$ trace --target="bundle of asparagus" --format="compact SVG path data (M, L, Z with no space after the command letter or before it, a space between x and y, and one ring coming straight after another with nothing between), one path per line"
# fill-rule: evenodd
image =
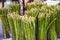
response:
M47 13L45 14L46 13L42 13L38 15L38 40L47 40L47 32L50 27L50 25L57 19L54 19L54 20L50 22L50 15L52 15Z
M8 19L7 18L8 10L5 8L0 8L0 13L2 24L3 28L4 38L6 38L6 31L8 31L9 30L10 31Z
M9 14L7 15L9 23L12 36L12 40L16 40L16 36L15 33L16 35L15 31L14 24L12 17L13 16Z
M30 16L37 17L38 16L37 20L36 20L38 24L37 23L38 27L38 31L37 29L38 33L38 38L37 36L38 40L48 40L46 39L46 35L48 31L49 28L49 36L50 34L49 38L52 40L57 40L57 37L55 29L55 25L54 25L56 20L56 18L55 18L57 14L56 11L56 6L50 6L49 8L49 6L45 4L43 5L41 4L37 6L36 4L38 3L30 3L32 4L29 3L27 7L27 15ZM53 23L54 26L52 27L51 27ZM49 17L53 17L53 19L51 18ZM36 16L36 14L37 14L37 15ZM51 32L51 30L52 30L52 31ZM51 36L52 36L52 37L51 38Z
M23 20L24 28L25 36L26 40L36 40L35 37L35 18L33 17L24 17Z
M12 39L15 40L35 40L35 18L33 17L21 16L17 14L13 13L14 14L8 14L8 18L9 22L12 35ZM13 31L13 29L14 29L14 30Z
M49 40L57 40L57 35L55 29L55 22L53 22L50 26L49 30L48 31L49 36ZM50 21L54 20L55 19L57 19L56 16L57 15L56 6L50 6L49 9L50 7L50 11L49 11L51 15L50 17ZM55 20L55 21L56 21L57 20Z
M8 14L8 18L9 22L12 35L12 40L24 40L24 36L22 23L21 18L23 18L19 15L14 13L10 13L12 14Z
M56 35L56 31L55 31L55 21L56 21L56 14L58 13L56 12L56 6L42 6L40 11L46 15L47 17L50 16L50 18L49 19L47 19L47 23L45 22L45 26L48 23L48 26L47 26L48 28L47 28L48 30L45 31L45 32L47 31L49 35L48 37L49 37L48 40L57 40L57 35ZM47 13L49 14L47 15ZM45 13L46 13L46 14ZM45 18L46 19L46 18ZM49 19L50 19L50 20ZM48 21L49 20L49 21Z
M42 12L42 14L39 14L38 17L38 27L39 25L38 30L38 39L36 40L46 40L46 35L45 24L43 23L45 23L44 19L45 21L45 16Z

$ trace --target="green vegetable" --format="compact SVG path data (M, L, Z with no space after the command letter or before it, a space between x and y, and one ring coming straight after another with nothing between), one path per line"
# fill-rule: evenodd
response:
M5 8L0 8L0 15L2 23L3 31L4 38L6 38L6 31L10 31L9 23L7 18L8 10Z
M16 12L18 13L16 14L20 14L20 5L17 3L12 3L10 6L10 10L9 8L10 12L13 12L11 13Z

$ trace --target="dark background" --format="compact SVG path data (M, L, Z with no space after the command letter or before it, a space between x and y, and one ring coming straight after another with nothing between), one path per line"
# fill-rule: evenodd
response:
M19 1L17 0L11 0L14 1ZM1 3L2 0L0 0ZM29 0L32 1L34 0ZM3 0L5 1L7 0ZM43 0L45 1L47 0Z
M14 1L19 1L17 0L11 0ZM0 0L1 3L2 0ZM7 0L3 0L5 1Z

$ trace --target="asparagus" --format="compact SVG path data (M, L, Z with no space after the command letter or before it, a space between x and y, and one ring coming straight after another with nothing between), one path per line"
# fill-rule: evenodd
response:
M24 33L21 32L23 32L23 28L21 22L22 24L20 15L13 13L10 14L8 14L8 17L10 25L12 36L12 40L24 40ZM14 29L14 30L13 31L13 29Z
M7 15L9 23L12 36L12 40L16 40L16 35L14 25L12 13L11 15L9 14Z
M17 3L12 3L10 6L10 10L9 8L10 12L17 12L17 14L20 14L20 5Z
M60 26L60 15L59 17L60 13L60 7L58 6L56 11L57 11L56 19L57 17L57 19L55 23L56 28L57 36L60 37L60 28L59 30Z
M6 35L6 31L10 31L9 24L7 17L8 11L6 8L0 8L0 13L2 22L3 30L4 35L3 33L4 37L4 38L8 37Z

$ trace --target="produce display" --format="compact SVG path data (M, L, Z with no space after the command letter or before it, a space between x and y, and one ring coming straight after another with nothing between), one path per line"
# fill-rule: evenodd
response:
M60 26L60 7L57 5L52 5L48 6L48 5L43 3L31 2L32 3L28 3L26 13L26 15L21 16L20 13L20 5L18 3L14 3L10 5L10 10L9 8L10 11L8 15L8 10L5 8L1 8L0 11L0 15L2 22L4 33L4 38L6 38L6 30L11 30L12 38L12 40L57 40L58 37L60 37L60 28L59 30ZM4 13L4 14L3 15L3 13ZM9 27L11 28L8 28Z

